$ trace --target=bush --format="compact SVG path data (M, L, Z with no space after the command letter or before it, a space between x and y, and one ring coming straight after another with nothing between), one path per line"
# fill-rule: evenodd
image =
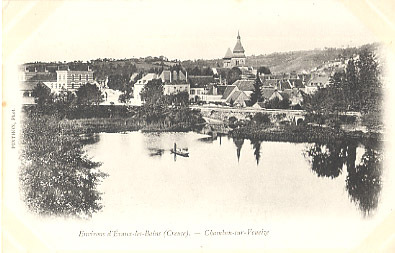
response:
M252 120L257 124L267 124L271 122L269 115L265 113L264 113L259 112L254 115Z
M38 114L32 114L27 116L23 123L21 160L20 179L23 198L29 209L40 214L56 215L89 216L101 209L102 207L99 201L101 199L100 194L95 188L106 175L96 169L100 164L89 160L84 154L79 138L69 134L64 134L65 131L60 126L58 119L53 116L46 116Z

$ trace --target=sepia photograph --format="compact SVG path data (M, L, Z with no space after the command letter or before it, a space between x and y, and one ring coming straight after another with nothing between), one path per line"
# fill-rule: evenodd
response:
M175 252L395 252L394 176L392 106L395 76L395 35L394 4L389 1L291 0L254 0L182 1L178 0L56 1L19 1L3 0L2 5L2 248L3 252Z

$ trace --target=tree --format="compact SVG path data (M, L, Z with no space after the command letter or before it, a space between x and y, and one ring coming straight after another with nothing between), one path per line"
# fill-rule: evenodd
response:
M255 82L254 83L254 89L251 95L251 105L255 104L257 102L261 102L263 100L261 88L262 84L259 77L259 74L257 73Z
M161 100L161 99L163 95L163 84L161 79L154 79L146 83L140 94L143 101L145 101L145 104L155 104L163 100Z
M111 89L116 90L125 91L126 87L128 86L129 82L130 75L128 74L114 74L108 76L108 81L107 86Z
M28 114L23 123L22 136L21 164L20 173L21 193L27 207L34 212L46 215L57 215L85 217L89 216L103 208L100 202L101 194L97 190L97 186L106 175L97 169L100 164L92 161L87 158L79 138L71 134L64 134L66 129L62 126L56 117L52 115L46 116L34 113L33 115Z
M264 124L269 124L271 121L269 115L265 113L264 113L259 112L255 114L252 119L253 121L254 122L259 125Z
M77 103L81 105L86 105L99 104L102 100L101 92L99 88L94 84L87 83L83 85L76 91L77 101Z
M318 111L321 113L336 113L340 111L346 111L350 110L364 112L375 112L380 111L381 107L382 87L379 76L380 72L380 68L372 49L366 48L362 48L359 52L359 59L351 58L348 61L345 73L339 72L335 73L331 78L329 87L321 89L314 94L311 98L310 105L306 106L311 110Z
M227 81L228 85L230 85L234 83L236 81L241 79L241 75L242 73L240 69L236 67L234 67L228 72L227 77Z
M41 82L39 82L33 90L32 95L35 99L35 101L39 107L42 107L51 103L53 98L52 97L50 88Z
M359 55L359 61L357 62L358 72L358 80L360 92L360 110L364 112L369 112L380 111L381 107L382 95L382 84L380 78L380 68L376 56L372 50L367 48L363 48Z
M127 85L125 90L123 92L119 97L118 99L120 101L118 102L125 103L127 104L132 97L133 99L133 92L132 87L131 85Z
M288 98L284 98L281 100L277 97L274 98L270 100L265 103L265 108L270 109L288 109L290 104L290 102Z
M265 66L262 66L258 68L257 73L258 74L266 74L264 75L268 74L271 74L271 72L269 68Z

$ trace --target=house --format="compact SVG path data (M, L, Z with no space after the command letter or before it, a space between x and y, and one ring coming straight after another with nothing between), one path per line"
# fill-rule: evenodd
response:
M264 102L265 102L278 98L280 102L281 101L284 99L282 93L279 92L276 88L270 87L263 87L261 90L262 95Z
M229 104L233 104L244 107L247 106L250 100L251 95L255 89L254 86L255 80L237 80L231 85L226 86L226 87L221 98L224 103Z
M249 93L238 88L238 86L234 85L230 85L228 86L227 86L221 98L222 102L230 105L234 105L243 107L247 106L248 103L250 99L250 93ZM242 85L241 88L245 88Z
M93 83L93 71L89 68L91 67L87 66L87 70L72 70L68 67L64 70L58 70L56 71L57 77L56 89L62 89L70 91L76 91L78 88L87 83Z
M134 96L132 100L131 98L131 104L134 105L139 106L143 104L143 102L140 94L143 89L145 84L146 84L150 81L155 79L159 79L158 75L154 73L148 73L140 79L134 84L133 90L133 94Z
M40 82L47 86L49 88L50 88L52 93L58 93L61 89L61 88L57 86L57 76L55 73L51 73L49 74L37 74L29 79L29 81L33 81L37 83Z
M299 108L301 107L304 101L304 93L301 89L295 88L293 89L284 91L281 93L283 97L288 99L290 102L290 106L292 109Z
M249 100L251 96L255 89L254 85L255 81L250 79L248 80L238 80L234 82L234 84L240 91L244 91L242 92L249 98L246 100ZM244 101L247 102L249 101Z
M189 98L191 102L197 102L201 101L204 102L208 102L208 100L212 101L213 97L210 96L213 95L217 95L217 93L215 85L215 80L213 76L189 76L188 81L190 84L190 93Z
M228 85L224 91L222 96L222 100L225 102L227 99L235 89L238 90L236 86L234 85Z
M265 103L263 102L256 102L252 107L256 109L264 109L265 107Z
M250 98L242 91L238 90L234 90L231 95L227 98L226 103L230 104L231 105L242 107L246 107L248 102Z
M187 74L186 70L185 73L181 70L175 71L177 70L169 71L171 70L163 70L159 77L161 79L164 84L164 95L176 94L181 92L185 92L190 93L190 85L187 81Z
M329 84L330 79L329 75L323 74L319 74L311 77L311 78L307 83L305 87L305 93L309 94L313 94L315 92L320 88L324 88L328 86Z
M20 84L19 90L22 98L22 104L26 105L31 104L35 104L35 99L33 96L33 91L39 82L35 81L21 81Z
M138 77L139 73L135 73L131 74L129 81L130 82L134 82L137 77Z

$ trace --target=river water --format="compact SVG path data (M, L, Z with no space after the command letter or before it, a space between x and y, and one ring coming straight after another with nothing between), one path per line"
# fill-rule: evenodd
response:
M149 227L159 230L170 227L181 230L189 229L189 233L204 234L211 230L215 231L225 229L262 229L270 231L266 239L250 239L251 247L262 247L263 240L265 245L276 245L283 240L294 243L290 246L319 247L329 239L334 241L326 246L341 247L355 247L360 241L362 235L366 236L377 223L378 212L381 203L382 179L381 155L379 151L353 142L342 142L329 145L306 143L262 142L238 139L233 139L227 136L210 136L193 132L183 133L151 133L130 132L126 133L102 133L98 135L98 141L85 147L87 153L93 160L102 162L101 170L109 175L97 189L103 193L102 198L103 209L92 217L91 224L110 224L126 230L131 226L144 228ZM188 148L189 157L176 156L170 152L176 142L178 148ZM230 247L240 246L241 239L234 239L225 244ZM214 242L206 241L206 246Z
M211 136L194 132L180 133L154 133L129 132L125 133L101 133L96 136L96 142L85 146L86 153L91 159L102 163L99 169L108 175L97 188L102 194L101 203L104 207L87 220L75 220L52 217L39 219L35 218L31 226L60 249L98 249L102 250L145 249L219 249L308 248L355 248L381 224L391 211L390 191L386 191L389 182L382 165L382 150L355 142L343 141L331 144L267 142L238 139L217 135ZM98 232L106 233L116 231L121 233L138 232L161 233L160 236L140 236L110 237L80 236L81 233ZM266 235L217 235L223 231L237 232L249 231L266 231ZM188 148L189 157L176 156L170 152L175 142L178 148ZM163 237L164 231L179 232L182 236Z
M381 157L377 150L369 149L358 143L339 143L331 145L310 144L306 143L262 142L231 138L226 136L213 137L192 132L186 133L151 133L131 132L126 134L112 133L100 134L98 143L86 146L87 153L95 160L103 163L101 170L109 174L100 187L103 194L104 213L118 214L135 212L147 215L151 213L150 218L162 217L162 213L168 213L178 218L187 213L189 217L203 216L204 220L211 219L238 219L249 216L277 218L283 219L292 212L292 216L329 216L347 215L361 217L372 217L378 205L381 188ZM176 156L170 152L176 142L178 148L188 148L189 157Z

